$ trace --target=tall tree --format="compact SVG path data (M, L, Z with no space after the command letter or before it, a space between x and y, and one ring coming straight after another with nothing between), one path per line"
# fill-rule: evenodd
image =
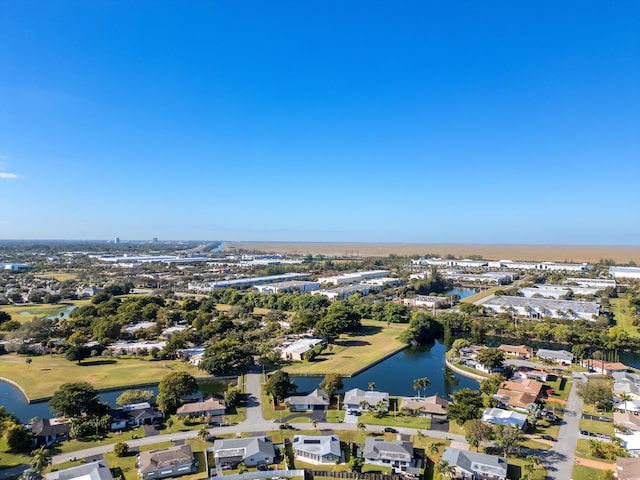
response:
M297 387L296 384L291 381L288 374L280 369L269 377L265 386L265 392L271 396L274 402L283 400L292 393L296 391Z
M492 427L478 419L473 419L468 421L464 424L465 438L469 444L478 450L480 445L483 441L490 441L493 437L493 431Z
M30 461L30 465L35 469L41 472L45 470L51 463L52 459L48 449L43 445L33 453L33 456Z
M118 396L116 400L116 404L120 406L144 402L150 402L154 396L154 392L151 390L132 389L130 390L125 390L122 394Z
M59 415L67 418L78 417L84 414L92 415L99 414L101 410L101 405L98 398L97 393L93 386L87 382L72 382L61 385L49 402L50 407L52 411Z
M521 444L524 439L524 434L520 428L510 425L496 425L494 428L494 437L497 444L502 450L505 457L507 457Z
M505 354L503 351L496 348L485 348L477 355L476 360L482 365L490 372L496 369L500 369L504 367Z
M480 418L482 410L484 406L481 392L473 390L469 388L464 388L452 394L452 401L449 405L447 416L462 425L466 423L467 421Z
M338 374L334 373L327 373L320 384L320 388L326 392L330 400L336 392L344 388L342 377Z
M180 403L182 397L195 393L198 389L197 382L193 376L185 372L173 372L164 377L159 383L158 392L158 405L161 411L167 414L174 413Z

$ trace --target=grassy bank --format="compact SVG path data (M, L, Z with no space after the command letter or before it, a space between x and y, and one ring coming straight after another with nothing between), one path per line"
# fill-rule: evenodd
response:
M0 356L0 376L8 378L21 386L30 400L51 397L61 384L69 382L87 381L99 390L149 383L158 383L163 376L175 371L185 371L196 377L204 377L208 375L185 361L146 361L135 359L117 359L109 357L89 359L80 365L57 356L38 356L30 357L32 362L29 366L26 362L26 356L12 354Z
M640 337L640 333L639 328L633 325L633 318L629 311L629 301L625 298L611 298L610 302L613 314L617 325L621 327L632 337Z
M406 346L397 338L406 328L407 324L391 324L370 320L362 320L363 327L360 331L341 335L329 351L328 348L311 362L300 362L289 365L282 369L293 375L324 375L328 373L337 373L343 376L350 376L374 364Z
M66 311L69 307L74 306L78 307L90 303L90 299L83 299L79 300L69 300L55 304L30 304L8 305L1 306L0 310L10 314L12 320L23 322L31 319L35 316L41 317L46 316L57 316L61 313Z

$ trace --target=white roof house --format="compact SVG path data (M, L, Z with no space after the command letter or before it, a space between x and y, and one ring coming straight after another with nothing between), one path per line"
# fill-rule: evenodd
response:
M113 477L108 466L104 460L100 461L88 463L62 470L52 472L45 475L46 480L113 480Z
M443 453L442 460L447 461L449 465L455 468L458 477L467 478L468 475L470 478L487 479L506 480L507 476L507 460L506 458L469 451L461 450L451 447L447 447Z
M543 349L539 349L536 354L537 357L541 359L549 359L553 360L557 363L567 364L568 365L573 362L574 354L566 350L557 350Z
M627 451L631 457L636 457L640 456L640 433L636 433L627 435L626 434L616 433L615 436L621 440L624 447Z
M338 437L333 435L317 436L295 435L292 444L293 451L296 458L304 462L314 464L334 464L342 459L342 452L340 446L340 441Z
M527 415L510 410L506 410L498 408L488 408L483 412L482 421L493 424L500 425L511 425L523 429L524 426L527 420Z
M261 464L272 464L275 460L275 450L270 437L250 437L246 438L224 439L216 439L211 450L214 454L216 465L229 465L234 467L243 462L248 466L255 466Z
M279 349L281 358L285 360L295 360L302 361L305 353L324 341L320 338L310 337L304 337L287 344L283 344Z
M366 411L371 407L377 406L379 403L387 411L389 407L389 395L387 392L367 391L355 388L345 392L343 403L345 409L349 412L359 412Z

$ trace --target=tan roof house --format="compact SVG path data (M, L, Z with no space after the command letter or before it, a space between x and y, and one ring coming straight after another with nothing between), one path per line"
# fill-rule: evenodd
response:
M157 479L177 476L194 473L196 469L193 453L190 445L180 445L161 450L141 451L138 457L137 463L139 475L143 479Z
M533 349L526 345L521 345L515 346L513 345L503 344L498 347L499 350L503 351L507 354L516 356L522 358L530 358L533 354Z
M407 408L413 411L421 409L422 412L426 414L439 415L446 415L448 410L449 402L445 399L434 395L426 398L416 397L402 397L400 405L400 409Z

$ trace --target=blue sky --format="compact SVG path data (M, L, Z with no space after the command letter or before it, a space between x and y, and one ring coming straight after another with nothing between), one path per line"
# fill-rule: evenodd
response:
M113 239L190 239L640 245L640 2L470 1L413 2L339 1L244 1L0 1L0 238Z

